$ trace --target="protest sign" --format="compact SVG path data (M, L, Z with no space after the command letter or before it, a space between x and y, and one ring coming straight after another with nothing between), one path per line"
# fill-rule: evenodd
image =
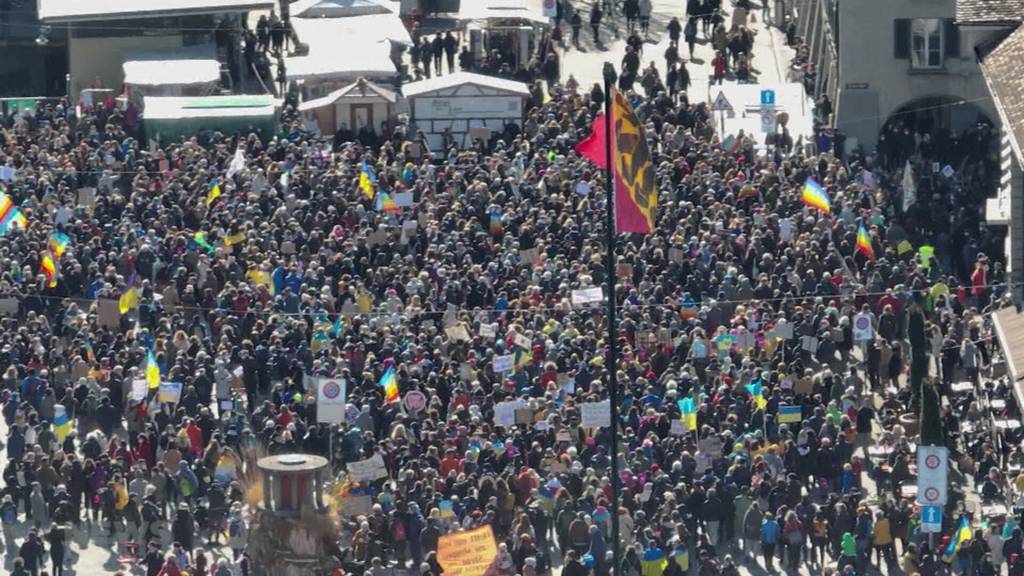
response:
M104 328L113 329L118 329L120 325L120 313L118 300L110 299L101 299L97 301L98 324Z
M685 260L685 253L683 249L673 247L669 249L669 254L668 252L670 262L681 263Z
M397 206L402 207L412 207L414 202L414 196L413 192L400 192L395 194L394 194L393 198Z
M514 355L503 355L501 356L495 356L493 360L493 371L496 373L503 373L512 371L514 364Z
M610 400L584 403L580 404L582 424L583 427L610 427L611 423L610 406Z
M140 402L144 400L148 394L148 382L144 379L138 379L132 381L131 399L135 401Z
M352 517L360 515L367 515L371 513L373 504L373 500L371 496L367 495L350 495L343 498L341 504L342 513L347 517Z
M716 436L710 436L712 437L703 438L698 441L698 450L706 454L709 454L714 457L720 457L722 454L724 446L722 439Z
M3 298L0 298L0 315L7 316L14 316L18 314L19 308L19 302L17 298L11 297L7 297Z
M459 341L471 341L470 335L465 326L460 323L445 328L446 334L450 340Z
M519 400L496 403L494 409L494 421L496 425L505 426L513 426L516 422L516 410L520 409L526 406L525 402Z
M317 378L317 419L319 423L337 424L345 422L347 388L345 380L340 378Z
M687 431L685 426L681 420L677 419L673 419L671 423L670 430L670 434L675 435L685 435Z
M427 406L427 398L425 394L418 390L411 390L404 395L403 404L407 411L414 413L421 411Z
M472 530L451 533L440 537L437 546L437 559L443 569L446 576L484 576L497 555L497 550L492 529L489 524Z
M496 337L496 328L494 324L486 323L480 325L479 334L483 337L493 338Z
M571 301L573 305L578 305L602 302L604 298L602 290L600 287L588 287L590 288L585 288L573 290L571 294Z
M388 477L388 473L381 454L376 454L368 459L360 461L347 463L350 477L353 481L360 482L368 482Z
M520 255L523 263L527 265L534 265L539 261L540 257L540 252L539 248L534 248L526 250L521 250Z
M161 403L177 404L180 400L183 385L179 382L161 382L159 385L158 394L158 398Z
M515 345L526 350L530 350L532 347L532 343L530 338L522 334L516 333L513 337L513 341Z

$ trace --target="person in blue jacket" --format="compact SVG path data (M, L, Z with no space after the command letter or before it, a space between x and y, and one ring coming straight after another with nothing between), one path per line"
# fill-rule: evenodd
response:
M774 572L773 561L775 549L781 534L781 528L779 524L771 513L766 513L761 528L761 541L762 551L764 558L766 571Z

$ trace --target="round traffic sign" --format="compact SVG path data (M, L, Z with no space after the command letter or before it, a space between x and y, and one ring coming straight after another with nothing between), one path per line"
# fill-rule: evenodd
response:
M939 492L938 488L934 487L928 487L924 492L924 499L930 503L937 502L939 498Z
M341 393L341 388L337 382L333 380L324 383L322 390L323 397L329 400L333 400L337 398Z
M411 412L418 412L424 409L427 403L427 398L423 393L417 390L412 390L407 392L403 401L406 409Z
M860 330L866 330L870 325L870 321L868 317L862 317L858 317L855 321L855 327Z
M935 454L929 454L925 459L925 466L930 469L937 469L940 464L940 458Z

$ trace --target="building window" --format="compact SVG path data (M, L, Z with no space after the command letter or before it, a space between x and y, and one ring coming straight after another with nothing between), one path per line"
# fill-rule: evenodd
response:
M941 68L943 64L943 21L939 19L919 19L911 20L911 39L912 43L911 60L912 67L918 69L928 69Z

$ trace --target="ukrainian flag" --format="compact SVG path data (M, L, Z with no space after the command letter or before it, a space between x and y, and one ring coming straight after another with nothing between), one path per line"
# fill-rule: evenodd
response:
M63 442L72 429L72 423L67 414L66 409L62 404L54 404L54 420L53 422L54 432L57 438L58 442Z
M678 401L677 403L680 409L682 422L688 431L693 431L697 430L697 411L695 403L692 398L685 398Z
M156 389L159 387L160 379L160 370L156 360L156 358L152 350L149 350L147 354L147 361L145 371L145 375L149 389Z
M755 401L758 409L763 409L767 406L767 401L763 394L763 388L761 382L750 384L745 386Z
M368 165L366 161L363 161L361 165L359 180L359 186L365 193L368 199L373 199L377 178L372 168Z
M961 518L957 529L944 551L942 555L943 560L951 564L957 552L961 547L963 543L971 540L973 535L971 530L971 526L968 518L965 514Z

